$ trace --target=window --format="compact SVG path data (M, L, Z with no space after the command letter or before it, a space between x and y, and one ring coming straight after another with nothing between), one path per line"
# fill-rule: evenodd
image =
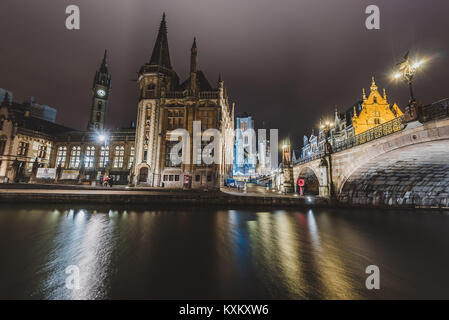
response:
M147 89L150 90L155 90L155 84L152 84L152 83L148 85Z
M164 175L163 177L163 181L167 181L168 179L168 175Z
M379 125L380 123L380 119L379 118L375 118L374 120L374 124Z
M92 168L94 167L95 155L95 147L93 146L89 146L86 148L85 163L85 167L88 168Z
M173 181L174 176L173 175L169 175L169 181Z
M208 182L212 181L212 176L211 175L207 175L207 180Z
M115 148L114 161L114 165L113 163L114 168L121 168L123 167L124 159L124 146L116 146Z
M103 147L105 146L102 146L100 152L100 166L101 168L105 168L109 162L109 146Z
M199 114L199 119L201 122L201 130L204 131L208 129L213 128L213 122L214 118L213 115L213 111L200 111Z
M101 113L99 112L97 112L96 117L96 121L99 122L100 122L101 117Z
M101 112L102 106L102 101L98 101L98 110L100 110Z
M59 147L57 151L57 157L56 166L60 166L58 165L64 166L66 161L67 149L67 147L63 146L65 147Z
M165 159L165 167L181 167L182 160L179 164L177 164L173 163L171 157L173 151L172 151L174 146L180 142L177 141L168 141L166 142ZM182 150L183 149L179 150L179 154L176 156L181 157L182 155ZM175 154L174 154L175 156L177 155Z
M79 146L73 146L71 151L70 166L72 168L79 168L81 159L81 147Z
M198 182L201 180L201 176L200 175L196 175L195 177L195 181Z
M179 175L175 175L175 181L179 181Z
M38 157L41 158L46 158L47 152L47 146L43 145L42 145L38 147Z
M145 149L143 157L143 161L146 162L147 161L147 157L148 151L146 150Z
M173 130L184 127L184 111L180 110L171 110L167 111L167 129L169 130Z
M131 147L130 149L130 153L128 165L128 169L132 169L131 168L133 165L135 154L135 147Z
M29 147L29 143L25 142L20 142L18 150L18 153L16 153L20 156L27 156Z
M5 150L6 144L6 140L0 140L0 155L3 155Z

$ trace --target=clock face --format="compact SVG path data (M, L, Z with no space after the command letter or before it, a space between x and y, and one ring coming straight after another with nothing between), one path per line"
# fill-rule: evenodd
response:
M100 90L97 90L97 95L100 97L105 97L106 95L106 91L102 89L98 89Z

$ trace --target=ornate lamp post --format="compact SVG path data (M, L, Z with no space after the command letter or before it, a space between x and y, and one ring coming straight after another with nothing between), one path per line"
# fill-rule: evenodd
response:
M423 66L424 60L419 60L415 63L411 63L409 59L409 52L404 57L404 61L399 63L397 66L397 72L392 76L397 80L402 78L409 85L410 95L410 105L416 102L414 95L412 82L415 75L418 70Z

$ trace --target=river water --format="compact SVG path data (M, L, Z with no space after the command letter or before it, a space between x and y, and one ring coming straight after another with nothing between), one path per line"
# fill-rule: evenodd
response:
M244 210L141 208L136 209L40 206L34 208L0 204L0 298L37 299L312 299L364 299L449 298L449 214L435 212L390 211L355 209ZM367 290L365 283L368 276L365 272L368 265L378 265L380 273L380 290Z

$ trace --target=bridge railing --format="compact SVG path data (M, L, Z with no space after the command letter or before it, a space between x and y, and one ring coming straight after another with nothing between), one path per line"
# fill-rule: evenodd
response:
M423 106L422 113L424 119L422 120L427 121L434 120L449 117L449 99L445 99L426 106Z
M355 145L360 145L372 141L402 130L405 128L404 117L402 116L389 121L382 124L355 136Z
M346 150L353 147L364 144L371 141L381 138L400 131L404 129L406 124L403 116L389 121L357 135L354 137L332 144L332 150L334 153ZM301 164L309 162L321 158L325 153L321 151L306 158L299 159L293 164Z

